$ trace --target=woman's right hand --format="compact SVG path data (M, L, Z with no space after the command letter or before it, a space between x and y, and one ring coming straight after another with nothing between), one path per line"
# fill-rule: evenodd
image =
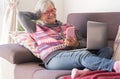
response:
M73 38L69 39L65 39L64 41L64 44L67 46L71 46L78 47L79 45L79 41L78 43L77 39Z

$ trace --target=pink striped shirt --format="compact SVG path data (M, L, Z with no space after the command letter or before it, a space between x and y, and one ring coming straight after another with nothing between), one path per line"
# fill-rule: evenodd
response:
M52 53L53 52L57 50L64 49L65 49L66 46L63 44L63 39L59 40L55 39L57 38L61 37L60 36L61 31L60 31L59 27L54 27L54 29L58 32L56 32L53 30L45 26L40 26L40 28L37 24L36 26L36 32L31 34L30 34L32 38L34 38L38 45L39 51L38 53L34 53L35 56L36 54L36 56L44 61L46 57ZM69 24L65 24L61 26L61 27L63 31L64 37L66 34L66 29L72 26Z

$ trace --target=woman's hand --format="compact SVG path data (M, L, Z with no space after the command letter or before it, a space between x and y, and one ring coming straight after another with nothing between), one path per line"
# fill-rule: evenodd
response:
M78 43L77 39L73 38L69 39L65 39L64 42L66 46L72 46L77 47L79 45L79 41Z

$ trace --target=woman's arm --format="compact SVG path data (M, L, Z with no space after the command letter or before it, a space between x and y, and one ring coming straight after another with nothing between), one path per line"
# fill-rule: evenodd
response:
M38 18L37 17L34 13L28 12L19 12L18 15L18 20L23 27L27 32L32 33L36 31L36 23L31 20L37 20Z

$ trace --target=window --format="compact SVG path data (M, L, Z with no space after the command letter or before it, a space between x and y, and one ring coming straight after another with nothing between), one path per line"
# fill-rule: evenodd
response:
M18 31L24 31L24 29L19 23L18 21L17 30Z

